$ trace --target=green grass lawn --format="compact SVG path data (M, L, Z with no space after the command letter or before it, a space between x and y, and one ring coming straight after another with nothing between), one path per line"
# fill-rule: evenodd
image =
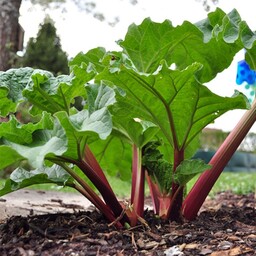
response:
M225 191L229 190L237 194L241 194L256 193L256 173L248 173L244 172L240 173L228 172L223 172L220 177L215 184L211 192L213 194L217 193L218 192Z
M210 194L210 197L219 192L229 190L239 194L256 193L256 173L244 173L246 172L241 173L223 172L214 186ZM121 198L125 197L129 197L130 193L130 183L122 181L116 178L109 177L109 181L113 189L117 196ZM41 185L36 185L29 187L30 189L49 190L55 190L67 192L77 192L73 189L69 188L63 188L50 184L45 184ZM191 189L195 182L197 178L196 177L190 181L187 187L187 192ZM0 187L2 187L4 183L4 180L0 180ZM146 185L146 194L150 193Z

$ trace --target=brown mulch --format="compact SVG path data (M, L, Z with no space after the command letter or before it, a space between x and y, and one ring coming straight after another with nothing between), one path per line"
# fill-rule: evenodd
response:
M0 256L20 256L32 256L36 255L45 256L51 255L52 256L65 255L69 256L92 255L165 255L169 256L176 255L199 255L222 256L229 255L233 256L238 255L256 255L256 211L255 194L241 195L235 195L229 192L217 194L214 199L207 199L198 217L195 221L187 222L180 224L173 222L163 221L153 216L152 211L146 209L145 218L147 225L143 224L137 226L129 229L117 230L114 226L109 226L101 214L94 210L86 212L78 212L74 214L52 214L24 217L11 217L4 223L0 224Z

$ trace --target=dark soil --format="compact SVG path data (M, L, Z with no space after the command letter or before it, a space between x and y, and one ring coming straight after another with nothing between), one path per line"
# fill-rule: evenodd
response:
M233 255L256 255L256 203L254 194L239 196L226 192L217 195L214 199L207 199L199 216L195 221L180 224L173 222L164 222L159 219L153 217L152 211L145 211L145 219L148 225L142 224L132 228L119 230L108 224L101 214L94 210L86 212L78 212L74 214L53 214L24 217L11 217L4 223L0 224L0 255L31 256L35 255L48 256L69 255L67 256L94 255L165 255L169 256L176 255L205 255L218 256Z

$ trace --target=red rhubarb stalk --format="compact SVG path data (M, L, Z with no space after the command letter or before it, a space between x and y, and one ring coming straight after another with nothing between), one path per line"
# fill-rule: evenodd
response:
M241 119L235 127L230 133L221 146L210 161L209 164L212 165L212 168L202 174L197 181L187 196L183 203L182 211L183 215L186 219L191 220L195 219L197 215L199 210L204 202L207 196L215 183L227 164L247 134L255 122L256 120L256 100L254 100L251 109L245 112L245 113Z
M143 168L141 163L142 157L142 153L140 148L138 148L134 143L133 148L133 152L132 173L132 184L131 199L131 203L133 207L134 215L135 216L133 220L131 220L131 225L135 225L137 221L137 216L142 217L143 217L144 211L144 192L145 174L144 166Z
M173 182L172 187L172 202L170 206L169 207L168 212L170 216L168 217L172 220L179 221L181 221L181 211L183 199L183 187L180 188L180 185ZM184 151L182 148L181 150L175 149L174 152L174 164L173 171L175 174L176 169L184 159Z
M161 192L159 191L159 187L153 182L149 175L147 171L146 172L146 178L149 188L152 202L153 206L154 213L159 215L159 211L160 205L159 200L159 196Z

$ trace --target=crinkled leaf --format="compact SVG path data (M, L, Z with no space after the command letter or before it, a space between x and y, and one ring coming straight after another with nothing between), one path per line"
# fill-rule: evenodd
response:
M210 169L211 166L207 164L203 161L199 159L189 159L185 160L177 167L175 172L174 175L174 182L182 186L186 185L193 177L209 169Z
M89 111L85 110L81 111L78 113L69 117L69 120L72 125L77 132L94 132L98 134L101 139L105 139L110 133L112 128L112 124L111 117L107 108L105 107L95 111L91 114L89 114Z
M113 117L113 129L111 134L107 140L101 141L96 141L90 144L90 148L94 153L102 167L105 170L111 175L117 175L124 179L130 179L131 170L132 146L134 144L139 148L141 148L149 141L155 136L159 129L153 123L133 118L132 115L130 117L129 109L123 108L119 103L117 107L115 104L111 110Z
M18 102L23 100L23 96L22 94L23 90L27 85L30 80L31 76L34 71L34 69L27 67L26 68L12 69L9 70L5 72L0 73L0 87L2 87L7 88L9 92L8 94L8 98L12 100L14 102Z
M67 90L70 86L71 80L70 76L63 75L58 77L54 77L51 73L47 72L48 71L35 70L31 77L31 80L28 85L23 91L23 95L28 99L28 101L32 103L34 107L32 111L33 114L37 114L39 112L46 111L50 113L55 113L55 112L64 110L67 111L69 110L70 103L72 96L71 91Z
M15 112L17 104L20 102L24 100L23 97L22 92L25 87L26 87L29 80L34 69L30 68L26 67L26 68L15 69L11 69L5 72L1 72L0 75L0 115L5 116L10 112Z
M112 135L116 136L125 141L126 140L130 145L135 144L139 148L141 148L152 139L159 130L159 129L154 123L137 118L137 117L131 109L132 108L127 108L126 101L127 103L127 97L122 98L122 102L120 99L116 105L114 105L111 112L113 116L113 122L115 131Z
M20 144L28 144L32 143L33 139L33 134L36 130L51 129L53 128L53 122L49 113L44 112L42 117L40 121L36 123L20 124L14 116L11 116L10 120L7 122L0 123L0 138L2 137L12 142Z
M120 41L119 44L124 50L124 51L129 57L139 72L147 73L151 73L155 71L158 67L162 59L164 59L169 50L171 46L170 38L172 33L174 29L170 21L166 20L161 24L153 22L150 18L147 18L138 26L134 24L130 25L124 41Z
M86 82L90 81L95 74L89 73L85 69L80 70L77 66L73 71L72 75L62 75L55 78L50 72L46 71L29 68L13 69L0 73L0 96L2 100L5 100L5 103L12 102L7 109L4 104L0 109L4 116L7 111L13 111L16 104L26 100L33 104L32 112L34 115L45 111L53 113L64 110L68 112L73 99L78 96L85 97L86 94L85 87Z
M45 157L52 155L61 156L67 149L67 140L66 135L64 130L56 120L55 121L53 130L39 130L33 134L33 142L29 144L23 145L4 140L4 143L16 151L20 155L27 159L29 163L32 167L38 168L42 167Z
M18 154L15 150L10 147L6 145L0 145L0 170L4 169L4 168L9 166L15 163L17 163L25 159L22 155Z
M6 103L13 103L7 108L3 105L1 108L1 112L4 116L7 112L13 111L17 104L23 101L28 101L33 104L32 113L37 114L46 111L50 113L54 113L58 111L64 110L68 111L71 102L73 98L81 94L82 90L84 90L84 82L79 84L77 80L71 76L63 75L56 77L53 76L50 72L37 69L27 68L22 68L18 69L11 69L0 74L0 96ZM74 81L74 86L72 82L72 81Z
M86 87L89 96L88 103L88 109L85 109L73 115L68 116L66 112L59 112L54 115L59 119L62 126L65 130L68 142L68 150L65 155L76 159L79 158L84 149L85 145L99 138L102 139L106 139L110 134L112 130L112 119L110 114L108 108L111 105L115 102L114 94L114 90L110 88L103 85L90 85Z
M103 70L105 66L105 65L102 64L102 61L106 53L105 49L101 47L100 47L89 50L86 54L82 53L77 54L69 63L70 64L72 70L75 67L87 68L86 69L89 74L92 71L99 72Z
M183 69L195 62L203 64L202 70L200 72L200 82L207 82L214 78L217 74L227 68L232 61L235 54L243 48L249 48L255 41L255 35L251 32L246 23L242 21L238 13L235 9L226 15L222 10L217 8L214 12L210 13L207 18L195 24L186 21L181 25L174 28L169 20L162 23L152 22L149 18L144 20L139 26L132 24L129 28L124 41L120 41L120 46L123 47L124 51L129 57L136 68L138 72L149 73L156 71L161 61L165 59L169 66L174 63L178 69Z
M0 116L6 116L11 112L15 112L16 108L16 103L15 103L10 99L8 98L8 94L9 90L5 87L0 87Z
M163 194L169 194L171 191L173 179L172 178L173 166L170 162L166 161L163 157L163 154L160 152L159 147L162 144L158 141L152 141L148 143L147 143L143 149L143 164L152 180L156 183Z
M73 184L73 179L64 169L59 166L55 165L54 165L50 167L44 167L29 171L26 170L22 168L21 167L16 169L11 173L10 178L6 181L4 186L0 189L0 196L2 196L11 192L27 187L32 185L39 184L52 183L61 186L68 186Z
M116 102L115 95L115 91L111 88L105 85L99 85L101 86L94 84L91 85L86 87L87 95L87 99L88 103L89 113L93 113L95 111L105 107L113 104Z
M91 149L94 153L102 167L105 170L111 175L117 175L124 179L130 178L131 163L132 155L132 145L135 144L138 148L142 148L146 143L152 139L159 129L153 124L149 122L140 122L130 119L119 119L118 124L115 121L115 126L110 136L107 140L103 141L96 141L90 144Z
M73 158L77 159L81 156L79 154L83 152L85 145L91 141L91 140L95 140L99 138L104 139L109 135L112 129L112 124L111 117L106 107L101 109L94 112L90 115L88 110L83 110L72 116L68 116L66 112L59 112L55 114L59 120L62 126L65 130L68 142L68 149L65 155Z

